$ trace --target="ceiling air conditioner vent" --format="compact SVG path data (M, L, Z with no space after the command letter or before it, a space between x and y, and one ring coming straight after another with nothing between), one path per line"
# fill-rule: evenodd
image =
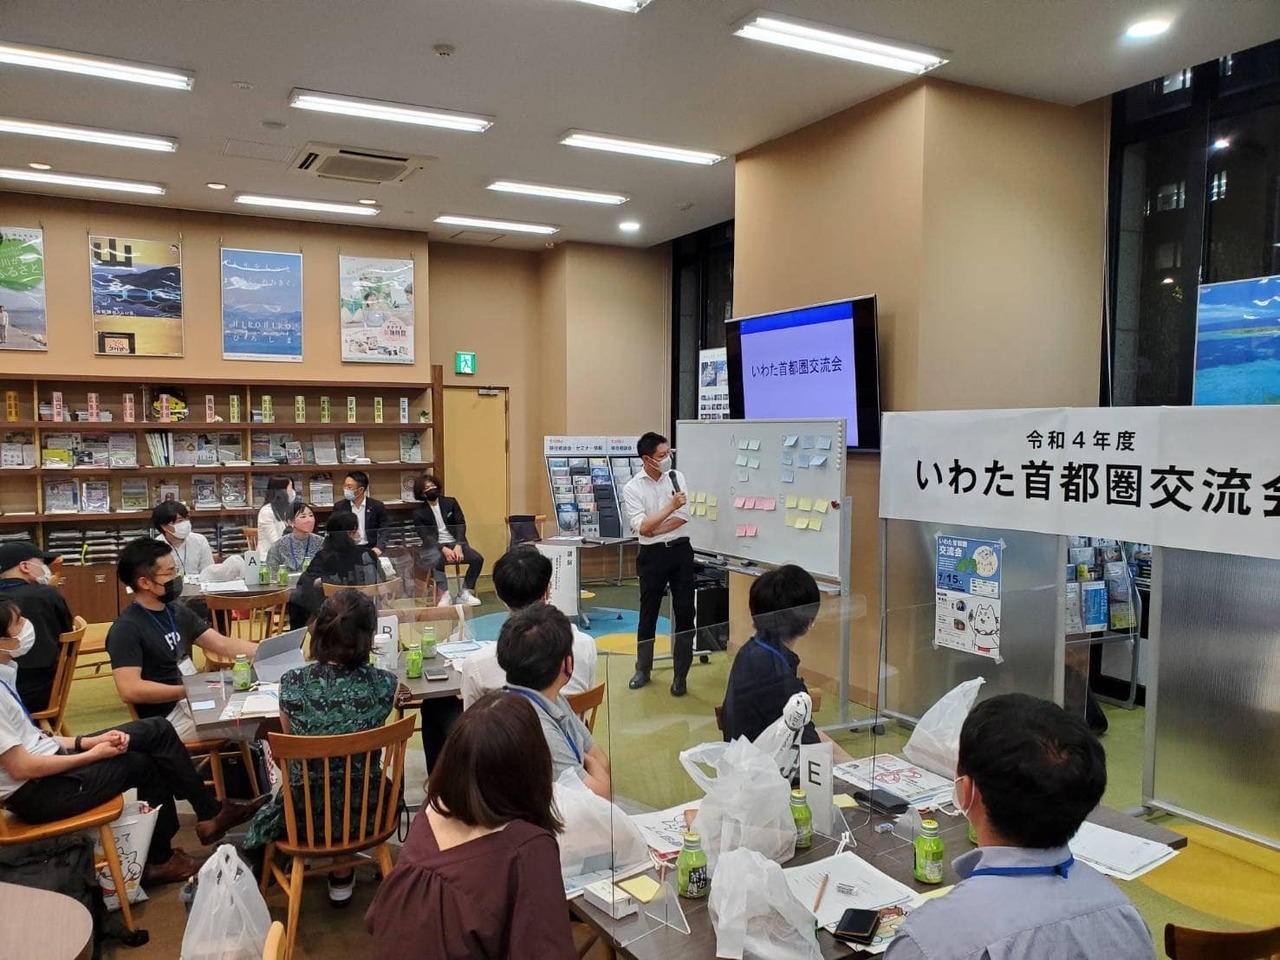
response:
M319 143L308 143L298 154L294 165L295 169L306 174L329 179L370 184L378 184L404 181L416 171L424 168L435 158Z

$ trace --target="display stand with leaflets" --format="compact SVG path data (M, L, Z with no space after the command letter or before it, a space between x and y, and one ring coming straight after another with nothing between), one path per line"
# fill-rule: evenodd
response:
M556 522L556 533L561 537L622 538L625 525L620 508L622 486L642 468L635 454L637 437L577 436L546 436L544 440L544 453Z

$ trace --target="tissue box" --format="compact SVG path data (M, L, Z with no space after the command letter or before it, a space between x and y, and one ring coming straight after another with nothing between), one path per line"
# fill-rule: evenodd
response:
M584 897L587 902L616 920L636 913L638 909L634 900L625 892L620 889L610 880L601 880L584 887Z

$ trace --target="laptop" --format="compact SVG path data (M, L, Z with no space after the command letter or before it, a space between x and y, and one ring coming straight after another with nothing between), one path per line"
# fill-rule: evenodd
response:
M300 628L262 641L259 645L252 665L255 680L261 683L279 683L283 675L288 671L305 665L306 661L302 652L302 646L307 632L306 628Z

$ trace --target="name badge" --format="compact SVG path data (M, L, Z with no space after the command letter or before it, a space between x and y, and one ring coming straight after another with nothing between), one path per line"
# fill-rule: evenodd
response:
M191 676L196 674L197 670L192 658L188 656L179 661L178 666L181 675L186 676Z

